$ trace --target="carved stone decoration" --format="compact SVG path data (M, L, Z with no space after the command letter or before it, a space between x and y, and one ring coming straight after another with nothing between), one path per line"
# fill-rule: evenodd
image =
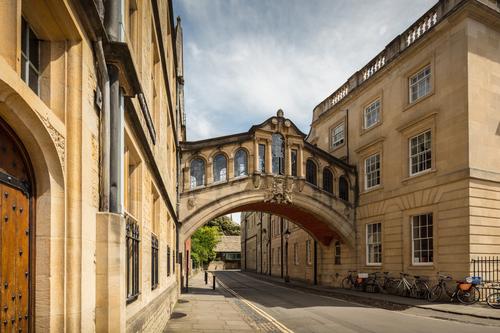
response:
M195 198L193 197L192 197L188 199L188 207L190 211L192 209L195 208L197 203Z
M252 177L254 188L257 189L260 187L261 179L261 177L260 173L254 173Z
M57 152L59 156L63 170L65 169L65 139L63 135L57 131L57 130L52 124L49 119L48 115L45 115L40 117L42 121L47 129L56 147Z
M269 189L270 191L265 201L266 202L282 204L292 204L292 184L289 184L286 178L280 177L274 177L272 185Z

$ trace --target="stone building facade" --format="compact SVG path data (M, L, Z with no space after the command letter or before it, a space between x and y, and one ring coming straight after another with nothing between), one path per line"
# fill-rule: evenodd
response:
M336 239L327 246L320 245L317 249L317 283L336 285L349 269L367 272L376 271L403 272L434 277L437 271L447 272L458 278L470 273L470 259L480 256L500 254L499 200L500 182L499 136L500 66L500 8L497 1L480 0L465 1L441 0L410 27L396 38L368 64L348 79L346 83L314 108L312 125L306 141L357 167L357 183L349 185L356 192L355 215L356 245L351 247ZM314 263L314 245L307 245L309 236L306 232L290 228L288 261L290 276L310 281L309 261ZM250 231L242 240L249 242L252 235L259 241L261 231L250 226L255 213L249 213L243 227ZM258 260L258 251L244 253L248 269L254 269L254 257ZM277 242L271 237L275 255L282 256L282 241ZM326 183L321 167L317 173L318 187L323 189ZM334 196L340 196L338 175L334 175ZM298 251L298 264L294 263L293 252ZM273 227L272 223L266 229L265 238ZM295 251L293 243L296 238L300 240ZM271 265L273 276L279 266Z
M178 297L180 268L176 259L178 224L177 212L178 142L184 138L182 52L182 31L179 23L175 26L171 1L107 0L55 1L7 0L0 3L2 40L0 46L0 185L2 195L0 206L7 223L1 225L1 269L2 282L1 303L8 309L1 312L2 331L89 332L161 331ZM19 296L11 300L10 292L19 292Z

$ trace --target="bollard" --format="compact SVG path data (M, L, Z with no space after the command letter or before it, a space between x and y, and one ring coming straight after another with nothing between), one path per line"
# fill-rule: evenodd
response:
M213 275L213 290L217 289L216 288L216 277L217 276Z
M203 272L206 274L204 275L205 281L205 285L209 284L208 283L208 272L207 271Z

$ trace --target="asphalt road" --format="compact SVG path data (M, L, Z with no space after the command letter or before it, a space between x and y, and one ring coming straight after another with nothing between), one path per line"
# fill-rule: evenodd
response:
M269 316L268 319L276 321L278 331L285 332L333 332L337 333L350 332L378 332L382 333L399 332L420 332L424 333L435 332L469 333L474 332L500 332L500 324L499 320L474 319L470 323L466 316L448 315L431 311L412 308L402 311L394 311L371 307L351 301L343 300L285 287L257 279L243 273L234 271L217 272L217 277L228 290L252 307L257 307L263 316Z

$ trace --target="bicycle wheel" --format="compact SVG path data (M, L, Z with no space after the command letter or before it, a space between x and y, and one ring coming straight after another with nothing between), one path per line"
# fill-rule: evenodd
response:
M390 279L392 280L388 280L384 286L385 291L390 294L394 294L393 295L397 294L397 289L399 281L400 280Z
M353 285L351 279L347 277L342 280L342 287L345 289L352 289Z
M441 286L438 284L431 288L431 289L428 295L428 301L433 302L435 302L441 299L442 294L443 290Z
M487 304L491 307L496 309L500 309L500 292L496 292L489 295L486 300Z
M480 298L480 292L478 288L476 286L472 285L468 290L464 290L460 289L457 292L457 298L459 302L469 305L478 302Z

